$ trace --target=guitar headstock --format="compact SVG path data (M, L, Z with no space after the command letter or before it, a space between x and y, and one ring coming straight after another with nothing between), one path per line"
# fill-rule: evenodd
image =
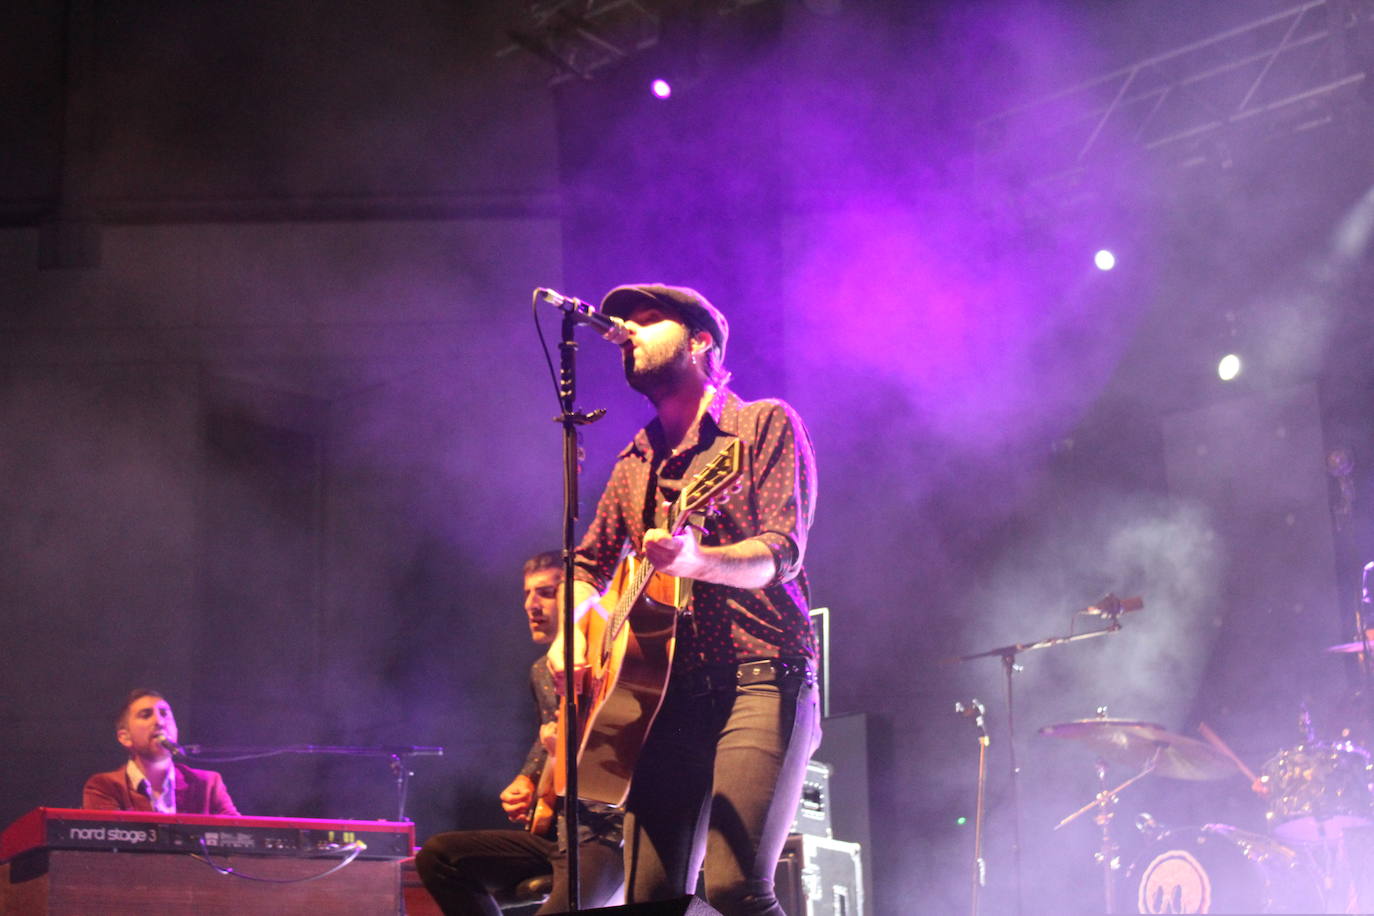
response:
M741 473L743 466L743 441L735 439L685 486L677 501L675 516L681 518L708 505L726 489Z

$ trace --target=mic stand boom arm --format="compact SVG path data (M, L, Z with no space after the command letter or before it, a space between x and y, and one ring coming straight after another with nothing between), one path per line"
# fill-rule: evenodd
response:
M176 749L201 762L232 762L290 754L327 755L361 757L387 757L396 780L397 804L397 822L409 821L405 814L409 780L414 774L409 769L409 758L420 756L443 756L444 748L440 746L391 745L371 746L294 745L282 746L207 746L196 744L185 744Z
M1057 636L1049 637L1029 643L1017 643L967 655L955 657L954 661L964 662L986 657L998 657L1014 659L1016 655L1030 651L1058 646L1108 635L1120 631L1122 627L1119 621L1114 619L1110 625L1103 629L1065 636Z

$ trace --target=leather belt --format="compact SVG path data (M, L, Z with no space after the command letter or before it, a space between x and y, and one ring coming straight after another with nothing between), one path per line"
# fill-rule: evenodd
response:
M721 691L732 691L738 687L765 684L779 683L792 679L801 679L808 686L815 685L816 675L808 659L799 657L750 660L734 665L707 666L682 673L683 687L688 694L695 696Z

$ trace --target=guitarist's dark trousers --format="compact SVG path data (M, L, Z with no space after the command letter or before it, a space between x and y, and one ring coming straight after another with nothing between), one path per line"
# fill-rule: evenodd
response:
M515 829L451 831L430 837L416 858L416 867L425 887L447 916L500 916L500 904L510 902L505 896L522 881L544 874L553 875L553 889L539 913L561 913L567 911L566 857L554 840ZM579 846L579 872L582 908L604 906L614 898L622 883L620 846L588 836Z
M707 900L725 916L783 916L773 892L774 870L796 813L808 760L821 739L815 679L804 659L771 661L735 666L715 667L674 675L637 765L627 801L625 827L626 903L671 898L696 891L698 871L704 866Z

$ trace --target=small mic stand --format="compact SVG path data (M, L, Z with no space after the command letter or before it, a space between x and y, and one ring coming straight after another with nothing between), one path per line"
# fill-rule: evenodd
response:
M386 757L395 777L397 798L397 821L406 822L410 820L405 814L409 780L414 774L410 769L410 758L421 756L443 756L444 748L440 746L328 746L306 745L271 746L208 746L188 744L181 747L188 756L206 762L231 762L291 754L348 756L357 757Z
M987 758L990 739L985 723L985 706L975 698L966 705L962 702L956 702L954 708L956 714L973 720L978 736L978 767L974 830L974 840L970 911L972 916L978 916L980 891L986 885L986 864L982 854L987 772Z
M1049 648L1109 635L1122 629L1119 619L1121 613L1143 607L1143 603L1137 598L1121 600L1109 595L1097 605L1075 615L1090 612L1107 617L1111 623L1104 629L1069 635L1048 637L1034 642L1013 644L953 658L952 661L965 662L987 657L1000 657L1003 664L1007 705L1007 726L1010 785L1013 811L1012 846L1017 916L1023 913L1021 815L1019 788L1019 769L1016 758L1013 674L1022 669L1016 662L1017 655L1034 650Z
M393 753L389 755L390 760L389 764L396 781L398 821L406 821L405 810L407 801L409 780L414 774L410 767L408 756L398 753Z

